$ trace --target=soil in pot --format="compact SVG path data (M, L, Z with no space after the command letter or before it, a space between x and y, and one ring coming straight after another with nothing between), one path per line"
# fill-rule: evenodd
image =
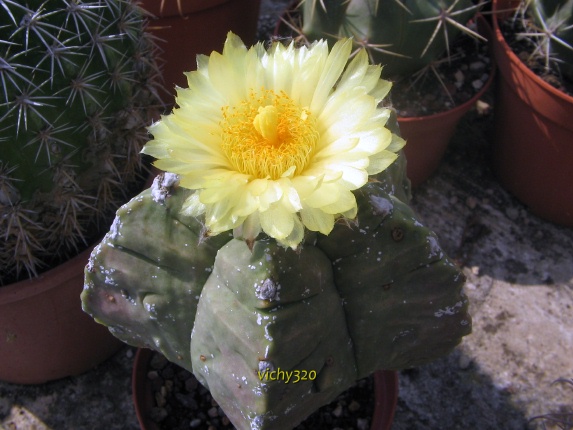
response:
M407 141L404 151L408 160L407 173L413 187L418 186L433 174L438 167L460 119L475 105L492 83L495 69L490 58L489 44L478 41L463 33L451 48L449 60L446 56L419 75L394 83L391 95L392 103L398 114L398 120L402 135ZM488 39L491 37L491 28L481 16L478 20L480 33Z
M529 39L522 37L518 37L517 34L526 32L520 20L512 20L511 23L506 20L499 22L499 27L507 44L521 61L534 73L544 81L558 90L570 96L573 96L573 82L560 75L559 70L555 67L546 68L543 60L540 56L533 57L532 54L535 46Z
M210 430L225 429L231 430L235 428L212 397L208 390L199 383L192 373L170 362L160 354L149 350L139 350L134 370L134 398L139 419L143 430L165 430L192 429ZM374 375L359 381L351 388L340 395L336 400L320 409L295 428L296 430L337 429L346 429L367 430L371 429L376 401L374 393ZM392 422L396 396L387 399L390 415L377 423L379 430L387 429ZM387 372L392 394L397 394L397 380L394 372ZM151 408L146 410L141 406L144 401Z
M478 41L464 33L452 45L449 58L444 56L429 67L408 78L394 82L391 95L392 103L400 118L420 117L432 115L446 111L463 104L472 99L485 88L492 73L493 66L490 57L488 45L482 41Z

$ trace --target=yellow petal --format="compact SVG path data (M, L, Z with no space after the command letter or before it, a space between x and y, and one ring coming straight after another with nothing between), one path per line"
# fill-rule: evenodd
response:
M332 214L328 214L319 209L308 207L304 207L300 213L303 224L310 230L319 232L323 234L328 235L331 231L333 227L334 223L334 217Z
M275 204L265 211L259 214L262 229L266 234L275 239L280 240L287 238L293 230L295 223L296 214L289 213L279 204Z

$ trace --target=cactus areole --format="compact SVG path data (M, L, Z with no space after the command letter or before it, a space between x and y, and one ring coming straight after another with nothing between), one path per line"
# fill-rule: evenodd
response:
M144 149L158 159L157 165L168 171L156 177L153 186L119 209L111 230L93 252L87 267L82 301L84 309L119 338L132 345L153 348L198 377L238 429L290 429L323 404L327 404L356 381L378 369L401 369L419 365L449 353L472 328L463 291L464 276L440 248L436 235L422 225L408 205L409 183L405 176L405 161L400 149L404 142L395 134L390 111L378 106L390 87L380 77L380 68L369 65L364 52L349 60L351 44L341 40L329 50L324 41L302 49L275 43L266 51L261 44L249 49L231 34L222 53L198 58L198 71L188 74L190 89L180 89L177 109L151 128L155 139Z

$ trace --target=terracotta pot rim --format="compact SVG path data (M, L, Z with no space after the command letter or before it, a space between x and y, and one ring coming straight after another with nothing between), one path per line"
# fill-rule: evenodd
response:
M493 0L493 5L492 16L494 17L493 22L493 32L494 36L510 62L516 66L520 71L544 90L552 95L565 102L573 104L573 97L554 87L539 77L528 67L517 56L506 41L500 28L498 22L501 18L496 18L495 15L498 9L498 0Z
M374 372L374 389L375 403L370 430L390 430L394 417L398 396L398 373L395 371L383 370ZM142 405L148 404L153 401L151 393L146 390L147 367L155 351L147 348L138 348L135 355L134 364L132 371L132 393L134 406L137 418L142 430L159 430L159 426L145 417L146 415L144 410L142 410Z
M61 278L71 272L75 271L76 262L83 259L87 261L95 245L91 245L75 256L69 259L59 265L48 270L42 273L37 277L23 280L0 287L0 306L2 306L32 297L43 293L59 286Z
M494 34L490 25L482 14L478 14L477 19L481 25L483 25L488 36L488 42L490 46L489 50L490 54L491 71L486 82L484 84L482 88L471 98L465 102L447 110L433 114L414 117L402 117L398 116L398 122L414 122L430 120L438 120L443 117L451 115L455 112L466 111L470 109L483 95L489 88L495 79L497 66L494 61L494 56L490 40Z

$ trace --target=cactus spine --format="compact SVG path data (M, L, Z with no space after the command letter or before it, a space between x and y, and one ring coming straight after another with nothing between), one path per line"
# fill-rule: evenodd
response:
M116 209L127 197L141 177L142 167L139 151L147 139L146 127L159 104L158 68L154 58L155 44L144 31L144 17L141 10L129 0L30 0L26 2L3 0L0 5L0 77L2 84L0 95L0 230L4 244L0 251L0 285L35 275L43 268L70 256L81 246L94 239L111 220Z
M525 31L520 36L529 38L535 47L532 58L539 58L543 63L547 71L553 67L560 71L564 77L573 82L573 0L525 0L518 9L518 16Z
M449 45L461 31L480 39L484 39L465 25L474 16L481 4L476 5L470 0L351 0L347 1L331 0L305 0L303 6L303 24L301 32L308 40L331 38L353 37L356 45L367 49L372 62L384 65L383 77L392 79L412 74L435 61L449 50Z

